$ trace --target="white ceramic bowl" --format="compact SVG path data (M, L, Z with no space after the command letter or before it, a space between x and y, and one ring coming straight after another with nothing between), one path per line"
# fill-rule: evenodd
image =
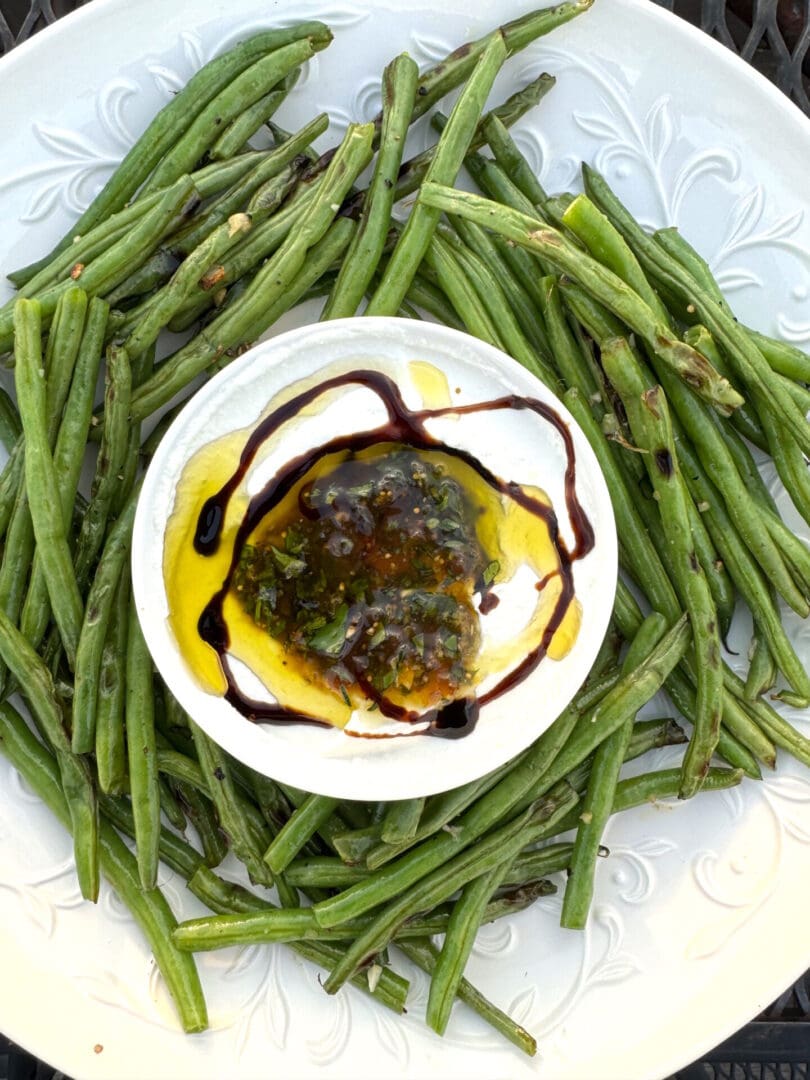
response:
M377 800L402 799L449 789L487 773L520 752L548 727L584 681L605 633L613 602L617 570L617 545L611 504L601 471L587 441L561 402L532 375L502 352L467 335L434 324L404 319L358 318L305 326L259 344L206 384L185 407L163 439L146 475L135 521L132 562L135 601L145 637L159 671L183 707L230 754L263 773L300 788L343 798ZM595 530L595 545L589 554L574 563L575 592L583 608L581 627L574 646L562 660L544 659L524 681L482 708L476 728L463 738L448 740L425 736L372 739L353 738L338 729L296 723L263 725L250 722L223 698L203 689L179 648L168 621L169 608L163 566L165 533L183 468L201 447L231 432L253 427L275 397L297 383L356 369L379 369L395 379L410 409L424 404L408 365L414 360L427 362L446 374L454 405L487 401L507 394L535 398L551 406L570 429L576 456L576 493ZM543 488L550 497L569 548L574 545L564 501L565 448L558 432L533 412L508 409L428 421L428 429L447 444L471 451L499 477ZM318 415L299 417L256 472L264 478L302 452L321 445L334 436L377 427L386 415L378 398L360 386L337 395Z

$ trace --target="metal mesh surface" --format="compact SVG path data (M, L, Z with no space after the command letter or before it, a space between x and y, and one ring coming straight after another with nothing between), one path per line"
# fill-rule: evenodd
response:
M674 11L708 33L764 74L810 116L810 0L689 0L657 0L660 5Z

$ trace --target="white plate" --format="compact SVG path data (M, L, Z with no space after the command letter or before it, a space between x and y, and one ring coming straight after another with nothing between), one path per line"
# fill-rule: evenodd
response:
M401 318L354 318L304 326L256 346L200 389L165 435L144 479L134 526L132 552L133 594L148 647L168 687L207 733L235 757L280 782L344 799L393 800L433 794L475 780L519 754L553 722L583 683L599 650L613 607L617 567L616 533L609 493L591 447L563 404L531 373L498 349L448 327ZM279 397L339 374L362 370L380 371L394 380L410 409L425 405L409 371L414 359L433 366L453 389L453 407L484 403L507 394L544 401L570 430L576 475L576 495L593 528L595 546L572 566L576 602L581 608L581 626L570 650L563 658L545 660L511 690L483 706L476 727L460 740L410 736L414 727L389 722L384 730L399 734L393 738L353 738L339 730L308 724L257 724L248 722L230 702L204 688L183 654L170 624L164 565L165 536L185 467L193 456L219 438L252 430ZM475 456L498 477L543 488L556 511L564 544L573 552L576 543L566 509L567 454L557 429L531 411L508 409L428 421L430 434ZM251 494L288 462L342 434L373 430L387 419L383 403L366 388L343 386L324 400L323 410L285 426L267 454L259 454L244 481ZM490 620L482 619L484 641L508 642L533 614L536 580L526 566L498 591L497 640ZM483 681L479 695L497 686L521 660L521 655ZM376 732L380 727L354 718L352 730ZM258 683L254 691L261 700L275 701Z
M148 952L125 912L106 888L97 910L79 903L66 838L3 762L0 766L0 959L0 1029L72 1075L91 1077L444 1077L645 1078L665 1076L736 1030L804 970L810 960L809 880L810 784L807 771L787 760L764 783L678 805L645 808L612 822L606 835L613 857L601 865L593 917L585 934L557 930L559 898L541 901L532 911L484 930L476 946L469 975L540 1038L538 1058L526 1061L459 1006L443 1042L422 1028L425 980L415 976L408 1015L398 1021L356 993L323 996L314 971L282 949L208 954L200 962L213 1028L202 1037L182 1037ZM516 58L497 84L498 95L546 67L559 84L519 132L521 144L551 190L574 184L578 159L594 161L647 224L678 223L710 258L736 309L757 326L807 345L810 335L806 179L810 169L810 128L797 109L743 63L683 23L638 0L598 0L593 11ZM11 267L39 254L60 234L158 106L199 64L246 29L300 17L324 17L337 36L284 110L290 127L327 105L341 126L351 116L368 116L376 106L376 76L393 53L406 47L422 65L492 24L494 5L481 0L451 0L441 8L419 0L376 6L364 0L302 0L286 9L255 0L141 0L136 9L124 0L96 0L0 64L0 144L4 149L2 266ZM175 876L165 870L160 877L178 914L200 913ZM805 657L810 656L810 628L788 623ZM500 0L498 17L510 18L529 3ZM769 468L765 476L782 505L787 504ZM653 767L670 765L675 755L661 750ZM735 644L746 647L746 629L740 626Z

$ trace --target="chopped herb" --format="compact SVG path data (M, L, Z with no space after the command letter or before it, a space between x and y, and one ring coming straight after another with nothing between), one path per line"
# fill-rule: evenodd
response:
M285 578L289 579L301 575L306 570L307 566L306 562L301 558L290 555L274 546L271 549L275 559Z
M393 688L400 694L424 693L426 702L452 698L469 679L467 660L477 655L481 628L471 599L477 583L492 584L501 568L483 552L476 528L478 511L461 485L427 453L390 444L377 454L345 458L327 474L303 482L284 520L265 521L241 551L233 582L234 594L259 627L283 643L291 662L306 664L307 678L319 677L347 703L360 675L383 694Z
M339 655L345 642L349 607L344 603L338 610L335 618L311 635L308 641L309 647L315 652L334 657Z

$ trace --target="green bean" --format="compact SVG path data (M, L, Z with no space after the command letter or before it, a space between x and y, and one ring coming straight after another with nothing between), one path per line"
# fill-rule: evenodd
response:
M665 683L666 689L679 712L694 726L696 699L694 688L696 681L695 669L688 656L682 660L680 667L674 669L668 676ZM721 728L717 750L727 762L736 768L740 768L753 779L762 779L761 772L753 755L731 732ZM614 608L614 617L622 634L627 637L636 633L642 622L641 611L623 581L618 579ZM733 695L724 686L723 703L724 710L733 704ZM724 668L724 682L728 673Z
M703 472L691 449L682 443L678 449L687 485L696 501L704 508L702 515L710 528L724 564L728 569L738 590L748 605L777 662L792 685L800 692L810 689L810 681L782 625L779 613L762 572L737 531L727 512L723 497Z
M242 887L223 881L205 868L201 866L189 881L190 891L212 909L223 914L274 911L273 905L261 899ZM404 1012L409 982L385 966L373 990L365 972L351 979L353 984L387 1007L398 1013ZM340 945L313 941L298 941L288 943L295 952L326 970L330 968L342 954Z
M567 842L560 842L535 849L521 852L514 860L502 884L503 888L519 886L523 884L568 868L574 844Z
M181 832L186 828L186 816L180 803L170 783L160 776L158 781L159 791L159 799L160 811L174 828Z
M366 864L370 870L376 869L403 853L416 844L441 831L473 803L493 787L514 766L515 762L511 762L479 779L427 799L424 811L412 839L395 844L381 843L370 850L366 858Z
M186 879L192 876L202 864L201 856L193 847L165 827L161 827L160 852L161 861ZM131 802L122 796L111 796L100 794L99 799L100 810L103 816L125 835L135 840L135 828Z
M225 833L235 854L246 865L252 881L269 886L273 885L273 878L269 868L262 860L263 847L261 842L240 810L240 803L235 789L231 770L224 753L195 723L191 722L191 729L202 773L218 814L221 827Z
M784 749L802 763L810 767L810 740L805 737L767 703L763 698L751 702L743 699L740 703L742 707L775 745Z
M281 210L257 224L248 236L233 248L212 275L201 278L199 294L184 303L168 325L171 332L181 332L187 329L214 304L224 287L238 283L259 267L267 257L275 253L315 197L323 178L319 176L316 180L306 184L299 183L295 191ZM249 203L248 212L253 214L254 208Z
M267 906L262 910L202 917L189 920L178 926L173 935L175 944L182 950L191 952L210 951L242 944L283 943L302 941L340 942L349 940L368 923L367 919L342 927L325 930L318 926L310 908L294 908L290 909Z
M496 275L486 262L459 240L457 236L442 230L441 235L453 251L458 262L476 291L480 302L488 311L493 325L507 352L546 385L553 389L558 388L558 380L554 371L546 361L527 341Z
M141 190L141 197L166 186L193 167L203 155L217 140L220 132L228 124L280 83L287 75L313 56L318 46L311 38L303 37L275 49L258 59L220 90L191 122L159 162Z
M452 224L462 241L480 257L495 276L526 339L546 362L550 362L553 351L533 300L513 271L512 267L492 238L485 230L473 223L460 218L454 218Z
M365 879L370 872L361 866L349 866L340 859L333 856L308 856L294 860L285 870L285 877L290 885L305 888L313 887L320 888L339 888Z
M611 812L620 770L627 751L632 733L634 717L629 715L627 720L597 748L583 802L567 880L561 917L561 926L570 929L582 929L585 925L593 894L596 861L604 830ZM666 630L667 622L663 615L653 611L639 629L622 666L623 675L630 673L660 640Z
M483 53L496 35L502 35L510 55L514 55L538 38L589 9L594 0L576 0L572 3L563 3L555 7L529 12L476 41L463 44L437 65L426 72L420 79L419 90L414 109L414 120L427 112L452 90L459 86L470 75Z
M228 845L219 824L215 810L212 805L196 788L184 787L181 796L188 816L195 828L202 847L205 865L210 868L218 867L228 854Z
M768 443L758 415L749 399L726 421L726 431L730 427L762 450L768 450ZM704 326L696 323L684 332L684 340L704 355L720 372L728 377L730 369L712 336Z
M698 353L689 346L673 337L648 305L616 275L570 242L559 232L535 218L478 196L448 188L426 179L418 200L433 209L463 216L497 232L540 256L561 272L570 275L631 327L659 357L702 396L720 410L729 412L743 401L736 390Z
M586 192L624 236L649 274L685 302L694 306L698 321L706 326L726 353L734 371L755 397L759 396L790 432L804 453L810 453L810 432L804 416L778 382L762 354L743 328L739 326L724 306L702 291L693 277L641 229L600 176L592 169L584 165L583 172Z
M122 238L116 245L107 249L87 267L77 266L69 279L48 287L35 298L40 303L42 324L45 329L53 319L60 298L74 287L74 280L80 281L81 287L89 296L102 295L113 288L129 274L131 266L149 255L165 233L175 224L178 215L183 213L197 197L191 180L186 175L165 192L156 207L143 216ZM0 308L0 351L10 347L13 337L13 300Z
M771 457L779 475L792 500L794 505L805 521L810 522L810 478L807 474L807 466L804 452L797 441L784 431L781 417L762 409L760 400L754 391L754 399L760 413Z
M126 690L126 649L130 601L129 579L122 574L116 588L111 624L107 628L98 668L97 695L95 703L95 754L99 787L107 795L119 795L125 790L127 777L127 756L124 732L124 713ZM86 694L85 656L83 646L90 616L89 602L77 655L77 668L74 684L74 702L73 737L77 732L77 717L82 716L80 726L93 727L92 720L84 719L81 703L76 707L80 684L79 676L82 671L82 694ZM99 567L99 575L108 568Z
M659 800L679 796L681 780L681 770L676 768L647 773L620 781L616 789L612 812L617 813L647 803L653 803ZM731 769L712 767L707 771L700 789L701 792L721 790L736 786L742 781L744 774L743 769Z
M381 127L380 148L371 182L365 197L358 227L340 268L339 274L321 317L325 319L347 317L355 314L374 275L382 254L394 200L394 186L400 169L407 130L411 121L418 79L418 67L407 54L401 54L384 70L382 82L383 107Z
M542 73L482 117L471 140L469 153L479 149L486 144L485 128L491 117L507 128L516 122L538 103L556 83L555 77ZM396 182L395 201L399 201L416 191L424 178L436 149L435 145L429 147L403 164ZM439 132L443 131L448 119L442 112L435 112L431 118L431 124Z
M579 195L572 200L562 215L563 224L583 242L592 255L624 281L643 299L661 322L671 326L670 316L657 293L650 284L636 257L620 233L611 226L607 218L586 195Z
M332 39L331 31L321 23L309 22L287 28L265 31L256 34L206 65L192 77L183 89L155 117L90 206L50 254L32 266L9 275L15 285L22 285L39 269L72 242L75 236L83 234L111 213L121 209L186 130L191 116L195 116L240 74L264 54L300 39L308 38L315 49L325 48Z
M553 276L545 276L539 280L543 291L543 310L547 332L552 348L554 362L566 385L578 387L592 400L601 391L590 367L583 364L583 358L564 312L558 283Z
M102 220L85 234L73 236L68 247L18 290L18 296L33 297L68 274L78 265L86 265L129 233L136 222L157 206L164 193L160 191L128 205L116 214ZM230 187L267 155L266 151L243 154L231 161L215 163L189 174L200 199L207 199ZM105 296L112 305L128 294L117 295L120 285Z
M317 831L332 815L341 800L335 798L314 794L310 794L303 803L299 806L276 836L263 857L275 874L281 874Z
M425 255L425 263L437 276L439 284L458 314L468 333L496 347L503 349L504 347L489 314L480 302L478 295L442 234L435 234Z
M414 840L425 805L425 797L416 797L410 799L395 801L388 804L383 819L380 832L380 839L387 844L398 844Z
M761 522L756 505L752 506L751 494L738 473L734 460L727 447L719 420L697 401L686 387L677 383L670 373L659 367L657 373L667 397L697 452L703 466L714 485L722 494L730 519L763 571L783 598L802 615L810 611L806 599L797 588L776 544Z
M83 459L83 452L91 422L95 391L103 346L103 338L109 309L105 301L95 297L88 306L87 318L62 419L54 450L54 469L59 481L61 511L65 529L69 530ZM35 552L28 590L21 615L20 629L36 648L44 637L51 614L47 585L41 564L41 556Z
M119 486L119 475L124 465L129 442L132 373L129 354L119 346L112 345L107 349L104 426L89 506L84 516L76 547L75 562L77 579L84 585L89 581L94 562L103 541L111 505Z
M280 204L292 185L301 175L301 167L298 158L311 143L328 128L328 114L320 113L293 135L280 147L263 155L255 167L215 202L206 208L199 220L194 219L181 231L170 238L168 245L173 254L188 255L206 238L215 227L225 222L232 215L243 210L247 203L247 212L254 216L254 226L261 214L268 216Z
M134 858L109 823L103 820L100 824L100 862L105 876L139 925L146 938L177 1009L184 1030L190 1033L203 1030L207 1025L206 1007L193 958L183 954L173 946L171 935L177 923L160 890L141 891ZM77 826L69 808L69 796L61 788L56 764L48 752L34 737L22 719L11 706L4 704L0 706L0 749L62 824L75 835Z
M634 501L622 475L618 470L605 436L577 388L573 387L564 394L563 401L584 432L606 476L617 521L623 564L639 585L653 607L662 612L670 623L681 615L680 603L648 533L638 514L638 502Z
M538 833L564 815L577 800L578 796L569 785L562 783L511 821L483 837L471 848L461 851L423 877L397 899L382 908L356 937L324 983L326 993L334 993L368 956L374 955L388 943L405 920L416 912L427 910L451 896L456 890L492 867L513 859L524 846L534 841ZM318 922L324 925L322 916L327 900L313 908ZM337 925L345 919L333 921L329 919L330 925ZM357 889L369 884L364 882L351 888Z
M11 528L13 542L6 542L7 556L0 570L0 595L4 610L16 620L24 589L33 548L33 536L23 481L25 440L22 434L14 447L3 473L0 485L0 514L3 534ZM76 287L66 290L57 305L45 353L47 426L49 443L52 447L57 434L63 407L68 394L81 336L86 306L86 295ZM14 559L8 558L8 553L14 553Z
M18 411L11 398L5 390L0 387L0 442L7 452L11 453L22 432L21 424Z
M166 325L183 302L196 288L200 278L239 238L251 229L251 218L246 214L234 214L224 223L216 227L204 241L188 255L171 279L150 302L148 310L129 335L123 346L129 355L137 356L152 346L161 330Z
M714 277L708 264L674 227L654 232L654 239L670 256L682 265L708 294L724 309L729 310L728 305ZM810 383L810 357L797 348L746 327L746 332L775 372L799 383Z
M0 609L0 656L17 681L40 727L55 753L62 785L69 810L73 835L77 874L82 896L96 902L99 884L98 855L98 811L90 775L85 762L72 754L64 724L63 707L56 694L52 678L45 663Z
M753 330L749 329L748 334L774 371L788 378L804 384L810 383L810 357L799 349L786 342L772 338Z
M308 252L301 270L290 283L285 293L265 309L258 323L249 332L248 337L258 337L265 329L302 300L315 283L319 281L333 264L340 258L356 231L356 224L348 218L339 217L330 227L326 233Z
M497 31L491 38L458 100L426 173L426 179L442 183L453 182L461 166L495 77L507 57L507 48L503 36ZM423 204L420 199L413 208L379 285L370 299L366 311L367 315L383 315L395 313L403 300L415 273L429 246L440 216L439 212Z
M269 325L264 312L282 297L303 266L307 251L325 235L343 198L356 177L368 162L371 152L372 125L351 125L341 146L330 162L327 171L301 216L296 228L256 275L236 311L225 310L199 335L160 366L152 377L132 396L133 419L141 420L167 401L229 348L242 342L247 334L256 334L257 327L264 329Z
M266 122L275 114L297 82L301 72L301 68L295 68L280 81L277 86L244 110L232 120L208 151L208 157L212 162L230 158L239 153Z
M722 425L723 435L728 449L735 463L737 470L751 497L757 501L761 507L770 511L774 514L778 514L776 504L761 475L750 450L742 437L729 421L724 421Z
M172 743L162 737L158 740L157 765L159 773L169 776L180 783L185 794L189 789L194 789L210 799L213 793L205 774L200 764L182 752L170 748ZM267 833L265 821L259 809L232 785L232 792L230 796L235 811L241 818L245 833L256 848L266 842ZM233 763L228 763L232 773L234 772Z
M733 694L725 691L723 699L723 726L721 730L733 738L738 746L749 751L753 757L771 769L776 768L776 746L767 734L746 711ZM719 741L718 752L732 767L742 767L747 775L751 775L744 760L728 753L728 747ZM754 778L761 780L761 775Z
M126 662L126 691L125 714L127 737L129 783L132 800L137 846L136 850L139 879L144 890L153 889L156 885L159 854L160 822L160 806L154 720L151 661L141 629L134 601L129 608Z
M352 918L405 891L432 870L475 841L515 808L523 809L536 797L535 792L547 790L547 778L553 774L556 782L587 757L599 741L610 733L630 711L635 711L653 695L682 656L689 642L689 631L684 619L673 628L633 675L620 681L601 700L597 710L599 725L588 723L583 735L572 741L570 734L580 715L576 708L567 708L520 759L499 778L498 782L454 821L452 830L435 834L388 866L378 870L366 880L314 906L316 915L323 926L336 925L346 918ZM565 762L562 771L557 764L562 758Z
M482 778L427 800L426 806L413 841L396 845L381 844L370 851L366 858L368 869L375 869L408 850L412 846L446 829L452 834L456 826L453 822L476 801L480 799L526 759L532 759L525 773L517 780L517 784L527 782L533 772L538 772L559 753L577 719L585 710L593 708L619 682L619 669L586 686L576 697L574 701L551 725L536 747Z
M696 723L684 763L681 795L685 798L695 794L718 740L721 718L722 673L717 615L705 576L695 554L686 507L687 494L677 461L666 400L660 388L646 389L642 375L624 339L615 339L602 347L602 363L609 378L622 399L636 444L648 451L647 469L659 499L662 523L673 553L673 565L690 618L697 657L697 700Z
M409 287L407 298L414 306L425 311L442 324L463 331L463 324L445 294L438 286L434 285L421 275L417 274Z
M117 309L111 313L108 330L108 339L122 337L124 327L131 321L134 301L140 301L134 306L139 307L146 305L156 291L164 284L177 268L179 258L161 246L104 297L112 308ZM120 310L126 306L126 312Z
M498 116L489 115L485 120L484 135L497 163L526 198L535 206L541 208L545 205L548 197L535 173L522 154L507 129Z
M195 788L202 793L210 797L210 790L199 763L179 751L172 749L164 749L159 747L157 753L158 772L168 775L188 786Z
M426 1011L426 1024L440 1035L445 1033L454 1001L490 896L504 878L509 868L509 862L498 864L464 886L459 897L453 905L444 940L431 977L429 996Z
M73 666L84 609L73 569L61 508L59 485L50 448L47 428L45 379L41 351L41 328L39 305L33 300L19 300L15 306L15 386L26 438L25 475L29 509L43 573L47 586L53 612L69 662Z
M633 673L624 676L591 712L581 714L562 750L534 785L517 801L516 808L522 810L531 798L537 798L548 792L549 788L570 775L585 762L601 742L621 726L628 715L634 715L662 686L674 668L683 658L691 642L691 636L685 616L673 626Z

